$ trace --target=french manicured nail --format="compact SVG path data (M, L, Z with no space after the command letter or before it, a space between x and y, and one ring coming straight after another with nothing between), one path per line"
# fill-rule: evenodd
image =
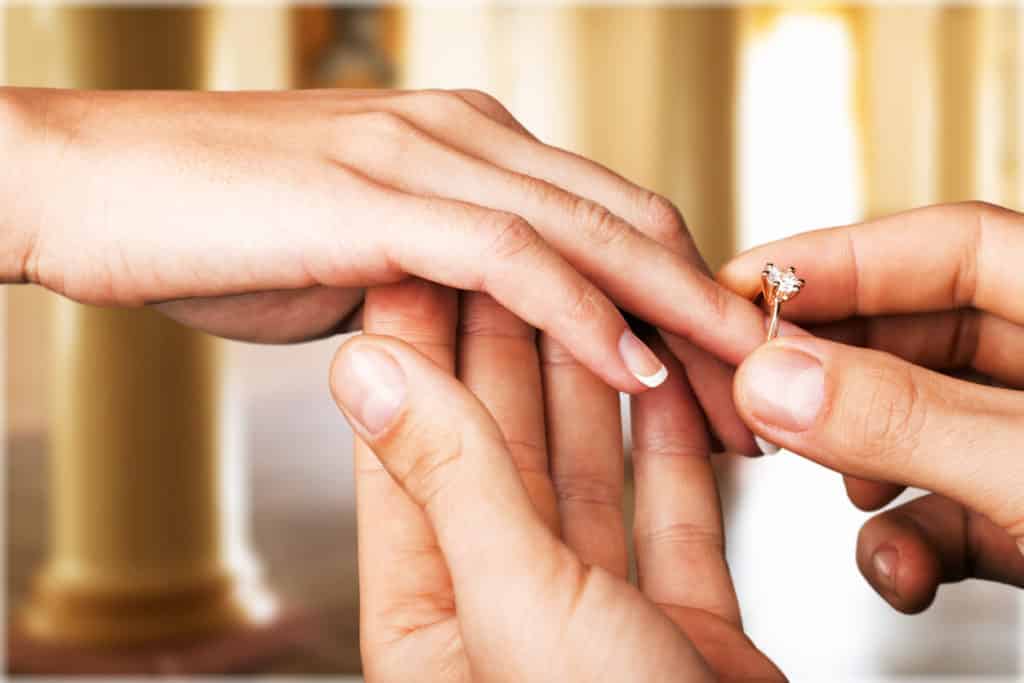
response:
M754 439L757 446L764 455L773 455L777 453L781 450L780 447L754 434Z
M810 427L819 413L824 397L824 371L820 362L811 355L783 346L771 346L757 352L748 360L743 373L744 394L754 415L764 422L788 431L801 431Z
M664 382L668 375L667 369L660 361L651 349L638 338L631 330L627 329L623 332L618 344L620 355L629 371L645 386L653 388L658 386Z
M896 575L899 559L899 553L893 548L884 546L877 550L872 557L872 563L878 583L883 589L892 594L896 594Z
M357 345L345 353L340 362L339 375L336 379L336 391L338 399L349 414L370 435L376 434L387 428L394 420L406 399L407 390L404 372L391 355L381 350L367 346Z

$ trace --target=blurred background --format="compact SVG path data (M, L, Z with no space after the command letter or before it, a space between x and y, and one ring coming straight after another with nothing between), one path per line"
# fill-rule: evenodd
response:
M982 199L1019 209L1023 207L1024 11L1018 6L853 6L800 4L795 6L551 7L482 4L456 7L230 5L185 7L0 5L0 82L9 85L118 88L469 87L493 93L538 137L589 156L675 200L713 268L740 249L802 230L849 222L943 200ZM9 287L0 293L4 313L5 379L6 600L9 669L24 672L236 672L358 674L357 594L350 434L327 395L326 369L337 339L281 348L208 340L144 311L108 312L68 304L32 287ZM863 582L853 562L854 540L864 516L847 503L839 478L786 455L752 461L723 461L731 560L749 634L795 680L883 679L936 674L1016 678L1024 668L1019 591L972 582L944 588L926 615L895 615Z

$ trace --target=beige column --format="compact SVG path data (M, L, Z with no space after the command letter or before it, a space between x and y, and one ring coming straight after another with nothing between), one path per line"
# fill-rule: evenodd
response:
M581 151L606 164L640 184L666 195L679 206L697 243L712 269L722 264L735 249L735 100L738 39L736 9L727 7L619 8L588 7L578 10L576 36L582 134Z
M943 8L920 6L888 6L878 5L859 9L858 24L860 30L858 90L861 96L863 120L865 216L871 218L938 202L942 148L940 135L941 111L940 95L947 77L940 72L937 43L942 23Z
M936 43L938 72L942 75L938 92L940 113L936 144L939 154L938 197L940 201L957 201L980 199L982 171L981 139L982 105L980 88L981 80L981 11L971 7L944 8L940 16Z
M51 481L51 533L49 558L22 613L21 626L28 635L44 641L93 645L134 644L265 622L275 615L275 602L262 585L246 539L244 499L247 494L235 442L225 430L217 342L147 310L115 310L81 306L59 298L54 302ZM9 7L6 20L8 83L99 88L186 88L203 86L211 13L197 8L97 8L40 6Z
M878 7L862 8L863 41L861 47L862 88L865 102L867 214L875 216L933 203L980 199L1013 206L1020 202L1019 187L1019 99L1020 9L1013 7Z

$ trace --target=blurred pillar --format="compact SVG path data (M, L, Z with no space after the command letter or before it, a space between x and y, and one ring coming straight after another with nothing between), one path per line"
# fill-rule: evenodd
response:
M115 310L83 306L61 299L55 302L53 414L50 557L23 612L20 626L31 639L76 645L122 646L178 639L267 622L277 612L272 598L263 587L249 550L245 524L245 486L237 448L231 450L221 404L217 342L147 310ZM197 8L97 8L24 5L7 9L6 40L8 83L89 88L187 88L204 86L205 38L210 31L208 12Z
M858 89L861 100L864 157L865 217L869 219L937 202L939 195L938 179L943 136L939 136L941 109L939 92L952 87L941 72L936 44L940 29L943 9L938 7L873 5L860 8L857 24L860 36Z
M1012 6L954 7L894 6L880 5L862 8L861 87L864 98L867 217L873 217L928 204L978 199L1020 207L1020 167L1019 98L1021 39L1020 9Z
M669 197L680 207L699 248L713 270L725 262L736 247L735 114L738 38L737 9L726 7L634 7L612 8L588 7L577 10L576 49L581 106L581 151L641 184Z
M981 10L971 7L942 8L935 44L938 71L941 75L938 107L939 113L937 147L939 154L938 201L959 201L980 199L982 163L980 144L982 107L980 96L981 36Z

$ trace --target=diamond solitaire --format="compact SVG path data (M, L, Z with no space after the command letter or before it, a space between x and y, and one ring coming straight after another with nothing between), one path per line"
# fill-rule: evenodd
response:
M777 336L781 310L781 304L792 299L798 295L806 281L796 276L795 268L791 267L785 270L780 269L770 262L765 264L762 274L762 292L766 303L772 310L767 339L771 340Z
M773 292L772 297L781 301L787 301L799 293L805 281L796 276L795 269L791 267L783 271L771 263L767 263L762 273L764 288L765 299L770 301L769 291Z

